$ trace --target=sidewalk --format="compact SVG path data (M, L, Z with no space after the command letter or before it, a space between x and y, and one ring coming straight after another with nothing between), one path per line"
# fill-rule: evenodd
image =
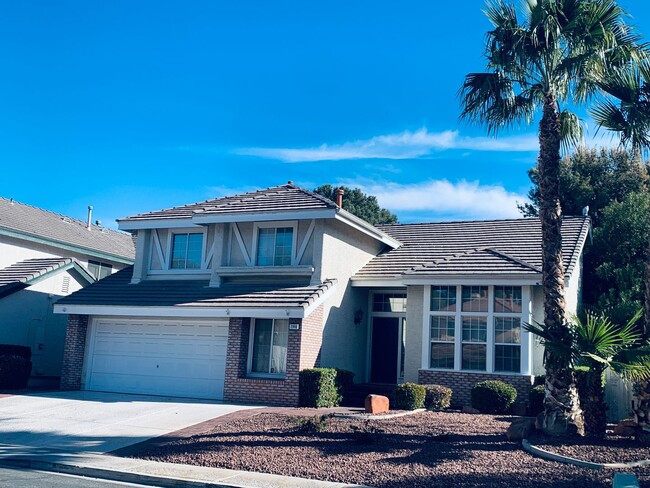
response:
M136 483L161 487L190 487L265 488L346 488L361 487L361 485L329 482L267 474L216 468L157 462L128 458L122 458L108 455L80 454L43 449L26 448L21 446L0 445L0 466L25 468L98 478L107 480Z

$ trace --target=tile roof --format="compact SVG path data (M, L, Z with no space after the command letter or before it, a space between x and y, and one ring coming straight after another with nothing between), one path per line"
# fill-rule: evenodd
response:
M319 285L309 286L302 284L241 284L227 283L219 287L208 287L208 280L147 280L135 285L130 284L133 267L131 266L59 300L56 305L128 306L203 307L235 308L239 307L307 308L335 284L336 280L328 280Z
M523 275L540 274L542 265L541 222L536 218L506 220L401 224L378 226L383 231L404 243L400 248L375 257L356 274L354 278L387 278L400 276L404 273L412 275ZM564 217L562 228L565 271L570 275L577 262L582 247L586 239L590 225L588 217Z
M0 198L0 231L6 230L49 241L56 247L57 243L99 253L105 254L128 260L134 260L135 250L131 234L110 230L93 224L89 230L85 222L1 197Z
M85 269L72 258L32 258L16 263L0 270L0 298L4 297L29 286L30 282L47 274L75 262L79 268Z
M327 198L289 183L287 184L247 193L231 196L218 198L181 206L139 214L122 219L118 221L133 221L167 219L190 218L196 214L206 215L217 214L249 214L288 211L320 210L337 208L336 204Z

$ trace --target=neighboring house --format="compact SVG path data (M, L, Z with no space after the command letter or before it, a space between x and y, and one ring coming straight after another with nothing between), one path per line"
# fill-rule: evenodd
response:
M58 301L54 312L69 314L62 388L169 395L294 406L298 401L298 371L320 365L353 370L356 382L395 384L402 381L451 385L456 405L468 402L470 386L481 379L498 378L515 385L526 398L534 374L542 373L541 350L520 323L542 320L541 257L541 231L538 219L372 226L335 203L290 183L278 187L119 219L120 229L137 233L135 265ZM589 231L588 217L564 217L563 229L568 309L575 310L579 301L582 250Z
M52 305L58 298L69 294L133 263L135 257L132 235L107 229L0 197L0 342L30 346L32 350L32 374L33 382L57 381L61 373L67 320L62 316L53 314Z

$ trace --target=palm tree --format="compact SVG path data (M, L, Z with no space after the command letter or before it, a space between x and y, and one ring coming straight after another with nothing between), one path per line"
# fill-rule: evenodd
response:
M503 0L492 0L487 3L485 13L493 26L486 39L487 72L468 74L459 92L463 109L461 118L483 124L491 134L515 124L530 123L541 109L538 131L540 148L538 162L543 257L542 280L544 295L545 325L557 335L568 340L570 335L565 316L564 280L565 274L562 257L561 212L559 197L560 148L576 144L583 136L578 116L559 105L583 103L601 88L591 80L608 66L618 66L628 61L636 50L639 39L621 22L625 12L612 0L525 0L524 5L524 20L520 22L514 7ZM549 433L583 432L583 422L573 372L552 357L552 350L545 351L546 366L546 395L554 400L546 403L544 430Z
M569 328L571 340L567 343L564 338L559 338L543 324L525 324L525 328L540 337L546 349L553 351L556 358L562 358L568 367L587 366L585 391L580 391L581 403L584 409L586 434L601 436L605 435L607 422L606 414L607 408L604 395L604 373L608 368L621 377L632 380L643 380L650 379L650 347L643 342L641 333L636 329L636 324L643 314L641 309L623 326L616 325L604 314L585 313L584 321L575 316L571 318L571 323Z
M622 147L632 147L641 162L641 153L650 150L650 61L643 59L640 63L632 64L603 73L598 81L600 88L611 97L599 101L591 113L599 127L603 127L619 134ZM633 408L637 423L650 429L650 381L646 380L637 381L635 388L635 403ZM650 340L650 240L649 240L645 259L644 334L646 340Z

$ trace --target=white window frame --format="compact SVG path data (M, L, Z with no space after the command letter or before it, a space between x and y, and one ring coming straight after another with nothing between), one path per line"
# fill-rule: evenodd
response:
M94 276L96 280L102 279L102 269L111 271L103 277L107 277L113 274L113 268L112 264L100 261L88 259L88 271ZM92 265L98 265L98 272L96 277L92 272L90 268L92 263Z
M247 360L247 376L250 377L271 378L276 379L283 379L286 377L286 373L267 373L253 372L252 370L254 343L254 332L257 319L272 320L272 325L271 336L273 336L273 332L275 328L275 324L276 320L285 320L290 321L287 319L280 319L259 317L261 318L250 318L248 351ZM289 358L289 338L288 336L287 347L287 354L285 366L285 372ZM272 355L269 353L269 365L272 360ZM289 328L287 333L291 334L291 329Z
M297 255L298 221L277 221L273 222L255 222L253 232L252 266L268 268L273 266L260 266L257 264L258 260L258 251L259 229L265 229L272 228L276 229L281 228L293 228L292 237L291 262L289 266L297 266ZM285 267L288 265L283 265L275 267Z
M423 302L423 330L422 359L421 368L425 370L491 374L504 375L530 375L532 368L532 335L522 328L520 336L521 360L520 372L495 371L495 317L519 317L522 323L531 323L532 319L531 306L531 287L527 285L506 283L497 285L482 283L468 282L461 284L435 283L424 285ZM486 370L462 370L462 316L487 317ZM430 368L431 344L431 316L455 316L454 368ZM494 313L494 292L495 286L511 286L522 287L522 310L520 314ZM488 312L462 312L462 286L488 286ZM456 309L454 313L435 311L431 311L431 290L432 286L456 286Z
M207 227L202 229L194 228L189 228L169 229L167 238L166 253L164 266L164 270L160 271L151 270L150 274L166 274L170 273L175 274L200 274L209 271L206 266L205 258L207 250ZM202 234L201 259L200 267L195 269L179 268L171 268L173 241L175 235L180 235L183 234Z

